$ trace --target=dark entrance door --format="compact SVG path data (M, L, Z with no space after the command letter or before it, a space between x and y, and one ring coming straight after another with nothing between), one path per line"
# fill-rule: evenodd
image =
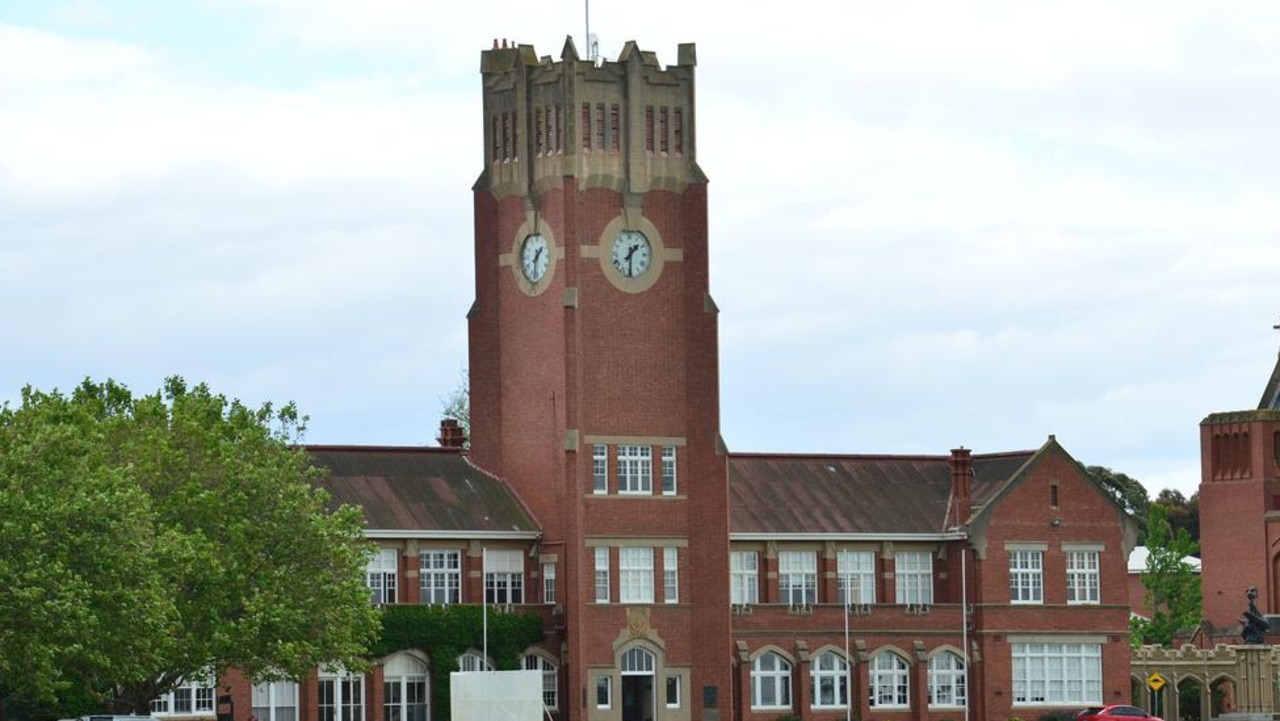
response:
M622 721L653 721L654 717L653 709L654 687L652 675L622 675Z

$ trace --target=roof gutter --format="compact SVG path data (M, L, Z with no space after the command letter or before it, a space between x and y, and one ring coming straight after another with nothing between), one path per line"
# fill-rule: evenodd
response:
M470 531L466 530L448 531L412 529L364 529L365 538L374 539L417 539L440 540L472 539L489 540L539 540L542 536L541 531Z
M730 541L873 541L930 542L964 540L968 538L968 533L960 530L941 533L730 533Z

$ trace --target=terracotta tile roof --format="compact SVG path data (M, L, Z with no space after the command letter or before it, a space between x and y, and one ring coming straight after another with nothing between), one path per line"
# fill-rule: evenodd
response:
M950 493L950 456L877 456L757 454L732 454L729 459L730 529L733 534L941 534ZM973 456L974 479L971 490L973 505L981 505L995 493L1033 456L1032 450L1010 453Z
M457 532L461 535L492 533L538 533L539 524L506 483L474 466L457 449L420 447L306 446L315 465L327 468L330 473L320 484L331 493L336 503L356 505L363 509L367 529L371 531L395 531Z

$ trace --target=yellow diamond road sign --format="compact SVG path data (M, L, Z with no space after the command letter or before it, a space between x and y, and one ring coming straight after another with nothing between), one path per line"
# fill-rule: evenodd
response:
M1162 675L1157 672L1153 672L1147 679L1147 685L1153 692L1157 692L1167 684L1167 680Z

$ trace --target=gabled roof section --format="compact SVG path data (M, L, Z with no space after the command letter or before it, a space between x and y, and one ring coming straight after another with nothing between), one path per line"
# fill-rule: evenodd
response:
M474 466L458 449L423 447L306 446L313 464L328 469L329 474L318 483L331 494L335 503L359 506L363 511L367 533L396 532L405 535L496 535L535 536L540 533L539 524L506 483Z
M1258 406L1258 410L1280 410L1280 357L1278 357L1276 365L1272 372L1265 387Z
M797 535L806 534L832 534L897 536L905 534L943 534L951 485L950 456L904 456L733 454L728 459L731 534L759 534ZM1006 481L1032 454L1025 452L973 456L975 503Z

